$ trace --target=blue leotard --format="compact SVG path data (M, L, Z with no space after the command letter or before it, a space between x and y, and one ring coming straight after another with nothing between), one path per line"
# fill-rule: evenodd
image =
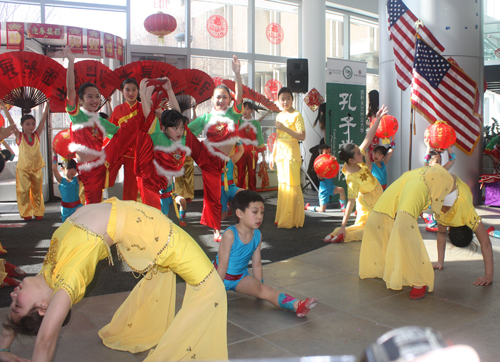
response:
M70 183L64 176L58 186L60 191L62 201L66 203L71 203L79 201L79 185L78 178L74 177ZM82 203L76 206L71 208L61 206L61 214L63 223L66 219L66 218L73 214L78 208L82 206Z

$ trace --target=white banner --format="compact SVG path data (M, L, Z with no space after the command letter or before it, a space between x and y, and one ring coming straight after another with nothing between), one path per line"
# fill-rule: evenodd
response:
M367 63L365 62L340 59L328 58L327 61L327 77L326 79L327 83L347 84L358 85L366 85Z

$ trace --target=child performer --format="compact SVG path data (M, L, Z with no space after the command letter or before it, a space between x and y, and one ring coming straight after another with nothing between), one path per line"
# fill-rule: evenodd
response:
M139 92L139 86L136 80L132 78L126 78L121 85L121 90L126 102L117 106L112 113L109 121L119 127L123 124L136 117L143 119L142 106L137 99ZM118 172L122 165L124 169L123 194L123 200L128 200L137 201L138 189L134 166L136 142L130 145L118 159L112 170L110 170L110 187L114 184Z
M116 313L110 323L98 332L107 348L136 353L156 347L144 361L174 361L196 359L205 360L224 360L228 359L226 330L227 320L227 300L223 284L210 261L196 242L158 210L139 203L111 198L100 204L88 205L79 209L54 233L40 273L33 277L27 277L11 294L12 302L8 321L0 335L0 347L6 351L17 333L37 335L32 360L51 361L55 350L59 332L72 306L83 298L86 288L93 279L97 262L107 258L111 261L110 247L116 244L117 252L133 271L144 276L135 287ZM186 290L182 307L175 316L176 274L186 281ZM9 352L0 352L0 359L9 356Z
M42 188L43 184L43 169L46 165L40 150L40 135L44 128L49 109L49 105L47 101L39 124L37 127L35 118L30 114L23 115L21 119L22 132L18 132L17 127L14 132L19 149L19 157L16 170L16 186L17 202L20 216L26 220L31 220L33 216L38 220L42 220L45 210ZM5 104L0 99L0 105L11 125L15 124Z
M305 206L305 210L309 211L320 212L326 212L326 205L329 201L330 195L338 194L340 198L339 201L342 212L345 212L346 203L345 198L345 190L339 186L334 186L333 179L326 179L318 177L320 181L319 192L318 196L320 206L310 206L309 202ZM325 144L323 144L318 147L320 155L326 154L331 155L331 147Z
M143 97L143 112L146 120L140 123L140 134L138 134L136 162L136 170L142 201L146 204L162 210L161 194L165 194L172 190L173 177L184 175L184 158L192 152L186 145L185 122L186 118L182 116L169 79L166 78L162 88L167 94L173 109L162 112L156 109L157 104L151 104L151 98L154 90L154 86L147 86L148 79L141 80L141 93ZM161 117L155 117L157 111Z
M393 145L388 149L382 145L378 145L373 148L372 157L373 155L373 163L370 158L371 157L366 157L366 164L368 168L377 179L381 185L384 191L387 187L387 173L386 166L389 162L392 157L393 151Z
M369 214L383 191L382 187L363 161L363 156L371 143L381 119L387 112L387 108L383 106L378 112L375 122L368 132L360 146L350 143L343 146L339 154L339 159L345 161L342 171L346 178L346 182L348 187L348 200L341 227L336 229L323 240L326 242L343 242L360 241L363 237L363 231ZM356 202L357 215L355 224L347 228L345 228L354 206L354 202Z
M241 142L243 142L245 151L243 155L236 164L238 172L238 187L255 191L256 189L256 169L258 158L258 153L261 153L263 161L265 165L265 156L266 146L262 135L262 131L260 123L270 112L270 111L263 115L258 121L253 118L253 104L247 101L243 103L244 107L243 114L239 121L239 129L238 134L240 138ZM248 173L248 189L246 186L246 181L247 171Z
M264 201L261 195L253 191L243 190L234 197L233 208L239 220L238 224L232 226L225 230L214 264L220 277L223 281L226 289L268 301L278 307L295 312L298 317L303 317L317 305L317 299L311 298L300 301L284 293L280 293L268 285L263 283L263 275L261 259L261 245L262 237L259 229L264 217ZM251 259L253 276L248 273L248 264Z
M79 177L83 184L87 204L101 202L103 189L109 186L109 171L114 165L122 150L127 148L135 139L136 123L130 121L120 127L120 128L100 117L97 112L100 104L100 96L98 87L92 83L85 83L80 86L77 93L75 87L74 65L75 57L70 47L64 47L63 56L68 58L67 79L67 93L66 110L70 117L71 123L70 129L71 135L70 151L76 153L77 165ZM114 138L103 149L103 141L106 136Z
M57 159L56 154L54 157L52 166L53 174L59 184L59 188L61 195L61 211L62 223L80 207L82 206L79 195L79 183L77 175L77 168L76 161L72 159L67 160L60 164L63 172L64 177L59 173Z
M189 141L188 145L192 151L192 156L194 160L202 170L204 198L202 215L200 223L214 229L214 232L221 229L221 213L222 207L220 201L220 176L238 140L238 131L237 124L242 111L242 83L240 71L240 63L237 57L233 56L232 68L235 76L235 99L232 107L230 107L231 97L229 89L222 84L215 88L212 99L215 107L211 112L203 115L191 122L188 126L192 133L188 132ZM199 135L203 130L206 134L206 138L201 144L195 136Z
M168 217L170 205L173 205L175 202L174 208L179 219L179 226L183 227L187 226L185 219L187 204L186 200L182 196L178 195L174 192L175 186L175 182L171 182L166 189L160 191L161 211Z
M184 163L184 175L179 177L175 177L175 193L185 198L187 202L191 202L194 198L194 159L190 156L186 156ZM196 114L196 110L197 106L193 107L193 115L194 119L197 118ZM190 119L186 117L185 124L187 125L190 121Z
M274 162L276 162L278 179L278 196L275 223L279 228L303 227L305 217L303 196L301 187L300 172L302 160L301 161L300 147L298 141L303 141L305 138L305 127L303 118L301 114L293 108L293 95L290 89L286 87L282 87L278 94L278 99L283 111L279 113L276 119L275 126L277 130L277 138L273 151L273 155L270 164L270 169L274 170Z
M418 215L430 204L433 212L437 215L441 235L438 234L438 262L433 267L437 269L443 268L447 226L467 226L475 231L481 244L485 266L485 276L477 279L474 285L487 285L491 283L493 275L493 257L491 244L486 231L472 204L472 197L467 185L439 165L435 165L406 172L387 189L379 199L368 219L361 247L359 269L360 278L383 278L389 289L400 290L405 285L411 286L410 299L424 298L427 286L432 293L434 285L434 271L417 224ZM456 192L461 196L455 200ZM450 209L447 205L452 205Z

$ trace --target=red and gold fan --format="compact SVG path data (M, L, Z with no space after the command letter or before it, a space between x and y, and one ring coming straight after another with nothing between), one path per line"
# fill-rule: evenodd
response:
M121 82L128 78L134 78L139 85L143 78L153 79L167 77L170 79L175 94L179 93L186 89L187 83L184 74L179 71L176 67L164 62L151 60L141 60L124 65L112 71L113 75ZM105 81L109 78L105 77Z
M243 98L254 102L255 106L257 106L253 108L256 110L262 109L271 111L276 112L280 112L279 108L272 102L263 95L248 87L243 84ZM233 92L235 92L235 82L231 80L225 79L224 78L223 83Z
M213 79L206 73L200 70L194 69L183 69L179 71L184 75L187 82L187 88L180 94L176 94L176 98L178 102L182 112L206 101L212 97L215 86Z
M66 69L60 64L51 58L40 54L26 51L19 51L17 52L8 52L0 55L0 97L5 103L22 108L23 113L29 113L32 108L46 102L53 94L61 91L65 91L66 79Z

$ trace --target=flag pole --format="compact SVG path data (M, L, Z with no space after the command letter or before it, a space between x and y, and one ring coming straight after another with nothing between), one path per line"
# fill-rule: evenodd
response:
M414 111L412 107L411 110L410 125L410 129L409 136L410 134L409 146L409 171L411 170L412 154L412 140L414 125Z

